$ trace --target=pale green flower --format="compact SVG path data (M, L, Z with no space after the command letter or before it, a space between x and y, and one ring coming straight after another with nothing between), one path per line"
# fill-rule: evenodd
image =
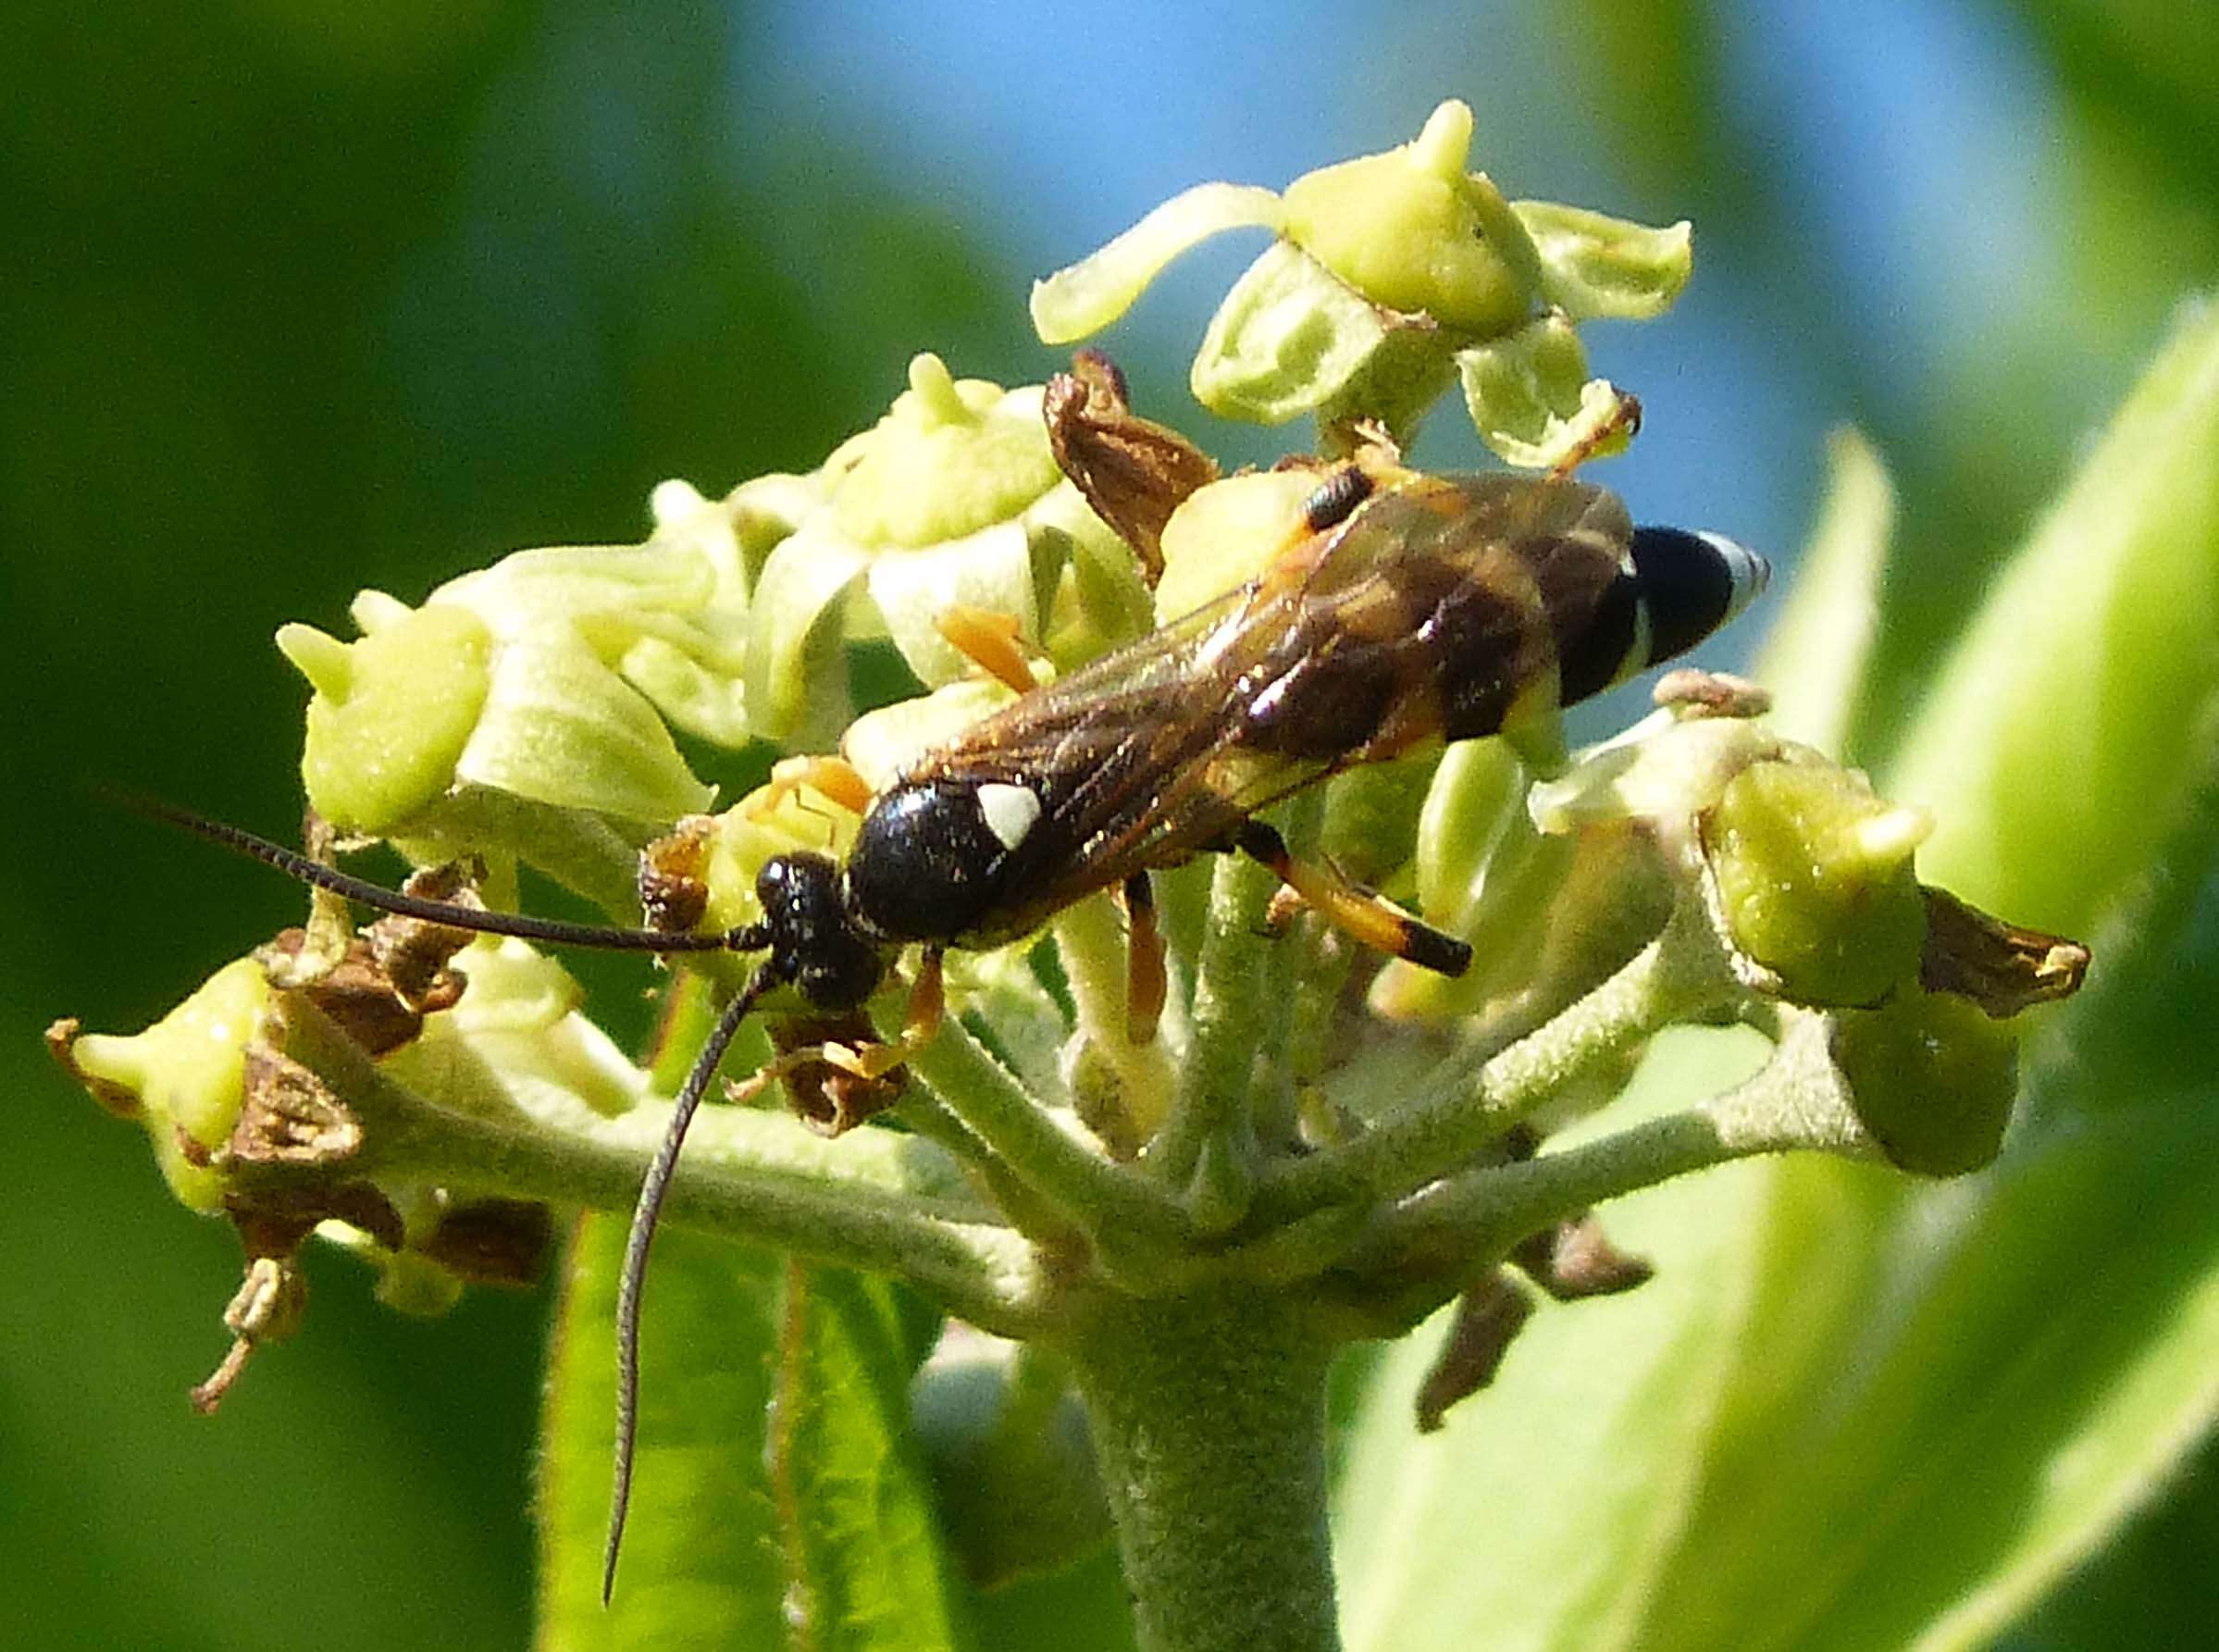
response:
M1085 337L1116 320L1173 256L1228 229L1265 228L1278 237L1221 301L1192 367L1192 389L1201 403L1223 416L1272 424L1314 412L1332 446L1358 420L1374 420L1403 440L1437 396L1459 379L1481 438L1511 464L1541 467L1622 443L1631 413L1607 381L1590 379L1575 323L1593 318L1651 318L1673 303L1692 267L1687 223L1655 230L1552 202L1508 202L1485 174L1468 170L1471 110L1455 99L1441 105L1411 144L1312 171L1280 193L1223 183L1202 184L1164 204L1088 258L1035 284L1031 305L1036 331L1051 344Z

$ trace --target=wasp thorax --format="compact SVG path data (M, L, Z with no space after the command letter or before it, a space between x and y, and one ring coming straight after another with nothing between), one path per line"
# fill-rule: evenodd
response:
M824 1010L846 1010L862 1004L876 987L884 969L877 948L857 925L845 904L839 866L826 857L805 851L772 857L760 871L756 886L774 962L785 962L794 984L812 1003Z
M901 784L882 796L865 817L848 864L848 888L853 909L865 923L891 939L953 941L971 935L995 914L1004 864L1035 823L1042 810L1037 793L1017 783L941 780Z

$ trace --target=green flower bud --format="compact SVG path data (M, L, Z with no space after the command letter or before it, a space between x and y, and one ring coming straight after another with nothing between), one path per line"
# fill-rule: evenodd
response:
M468 986L452 1009L426 1017L420 1036L382 1058L387 1076L450 1110L493 1117L514 1116L519 1110L540 1118L578 1118L578 1108L614 1117L636 1105L647 1092L641 1071L581 1012L584 991L559 962L518 939L479 937L453 961Z
M1154 597L1134 551L1090 508L1074 484L1051 490L1026 513L1035 535L1061 535L1069 551L1045 621L1042 643L1051 662L1065 672L1153 628Z
M1631 821L1667 829L1715 805L1730 781L1755 762L1826 763L1819 753L1784 742L1768 730L1742 718L1683 717L1660 710L1615 739L1584 751L1568 774L1532 789L1527 803L1534 824L1545 834L1571 833L1594 826Z
M467 608L503 645L529 641L574 629L609 671L643 694L661 716L686 731L726 746L745 745L750 736L741 680L748 628L750 581L775 541L793 530L791 515L819 491L805 478L774 476L745 485L724 502L708 501L684 481L664 482L651 496L656 530L638 545L564 547L518 552L438 588L428 601Z
M1048 445L1038 386L1009 391L984 380L955 380L937 356L925 353L911 360L909 387L876 427L841 450L850 459L834 492L835 523L844 537L870 548L919 548L965 537L1014 516L1062 479Z
M1966 1174L1991 1162L1999 1149L2017 1090L2015 1036L1969 1000L1952 994L1908 991L1876 1011L1844 1011L1838 1015L1832 1043L1834 1060L1848 1085L1854 1112L1894 1163L1903 1169L1937 1177Z
M163 1175L180 1202L203 1213L220 1211L228 1184L225 1172L212 1161L228 1145L244 1105L247 1048L262 1037L273 995L260 964L245 958L221 969L167 1015L137 1036L82 1035L56 1046L66 1062L114 1108L120 1094L134 1097Z
M750 558L786 529L784 515L809 489L796 478L772 478L714 503L681 482L656 490L657 532L644 544L521 551L439 588L419 610L378 592L362 592L353 608L364 640L346 645L303 625L285 627L279 644L318 690L310 707L304 772L312 803L341 831L419 838L451 849L510 848L543 863L529 828L481 838L488 812L448 805L472 792L625 821L657 822L705 806L711 796L680 757L667 725L732 746L750 738L744 687Z
M874 791L886 789L921 754L1010 703L1015 696L1008 687L993 679L971 677L864 714L849 726L840 741L841 753Z
M911 365L911 385L878 425L846 442L826 464L829 505L809 514L767 558L758 583L746 665L750 713L755 730L798 749L828 747L849 718L842 640L882 627L920 678L935 686L971 676L975 668L936 629L939 617L958 605L1010 615L1035 647L1054 634L1068 664L1137 632L1141 590L1133 553L1098 522L1058 469L1042 417L1043 386L1008 391L980 380L955 380L936 356L921 354ZM1105 611L1083 615L1076 607L1092 591L1106 599Z
M1599 439L1630 426L1618 393L1604 381L1588 382L1571 325L1581 318L1654 317L1674 301L1692 269L1688 226L1652 229L1550 202L1507 202L1485 174L1467 170L1473 117L1461 102L1443 103L1412 143L1308 173L1279 197L1227 184L1207 185L1172 200L1088 259L1035 286L1034 317L1044 340L1066 342L1113 321L1171 256L1209 236L1232 228L1268 227L1281 235L1233 288L1212 319L1191 371L1195 395L1219 415L1272 424L1315 412L1331 445L1365 419L1404 439L1460 370L1481 437L1512 464L1547 466L1611 448Z
M1587 821L1578 832L1538 830L1527 804L1528 768L1506 740L1480 740L1454 746L1442 763L1421 813L1417 863L1420 909L1430 919L1475 947L1474 967L1452 980L1396 960L1381 972L1370 998L1373 1010L1391 1018L1437 1022L1481 1018L1473 1035L1485 1039L1493 1027L1520 1028L1544 1018L1605 978L1661 927L1671 904L1668 874L1651 835L1622 819Z
M705 809L713 794L691 774L654 704L614 670L575 626L552 622L504 642L494 655L490 684L479 719L454 766L454 781L541 804L647 824Z
M1295 180L1284 193L1285 235L1374 304L1409 314L1422 314L1445 326L1485 336L1514 327L1531 313L1539 275L1538 255L1506 203L1484 175L1466 172L1473 122L1469 106L1453 99L1439 106L1416 141L1394 150L1318 169Z
M341 832L378 835L435 801L454 783L455 768L485 702L490 677L491 637L478 618L460 607L435 605L403 613L353 644L344 643L307 625L286 625L277 635L278 646L316 689L307 711L302 772L309 801Z
M1932 827L1924 812L1885 802L1858 776L1836 767L1771 761L1752 764L1728 783L1702 831L1728 931L1742 953L1779 977L1781 996L1810 1005L1872 1004L1916 975L1927 926L1925 901L1913 872L1913 853Z

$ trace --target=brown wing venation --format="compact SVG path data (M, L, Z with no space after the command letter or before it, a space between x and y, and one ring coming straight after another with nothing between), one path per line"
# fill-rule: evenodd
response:
M1055 858L1026 881L1027 907L1043 912L1223 842L1243 820L1320 779L1409 747L1438 728L1439 638L1421 634L1408 607L1412 591L1486 587L1518 593L1499 623L1462 639L1465 647L1501 653L1506 672L1531 673L1547 654L1545 603L1576 584L1521 556L1520 548L1583 518L1600 491L1509 477L1421 478L1407 491L1379 494L1346 522L1297 546L1264 577L1010 704L923 756L904 778L982 781L1026 776L1042 793L1046 812L1031 840ZM1289 755L1268 750L1257 712L1276 685L1329 659L1353 678L1390 684L1374 730L1329 752ZM1605 515L1598 545L1618 536Z

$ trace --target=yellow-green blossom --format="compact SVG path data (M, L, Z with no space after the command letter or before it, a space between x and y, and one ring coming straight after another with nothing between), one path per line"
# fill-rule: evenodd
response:
M1412 143L1308 173L1281 193L1222 183L1202 184L1162 205L1090 257L1035 285L1031 305L1036 330L1049 343L1080 339L1115 321L1169 261L1206 237L1241 227L1269 229L1278 237L1225 297L1210 324L1191 371L1196 398L1224 416L1273 424L1313 412L1333 445L1359 418L1376 421L1402 439L1438 396L1460 378L1480 436L1510 463L1545 467L1594 446L1622 444L1629 413L1612 386L1589 378L1575 323L1598 317L1649 318L1670 305L1692 270L1689 226L1651 229L1556 203L1507 201L1486 175L1468 169L1473 115L1462 102L1443 103Z

